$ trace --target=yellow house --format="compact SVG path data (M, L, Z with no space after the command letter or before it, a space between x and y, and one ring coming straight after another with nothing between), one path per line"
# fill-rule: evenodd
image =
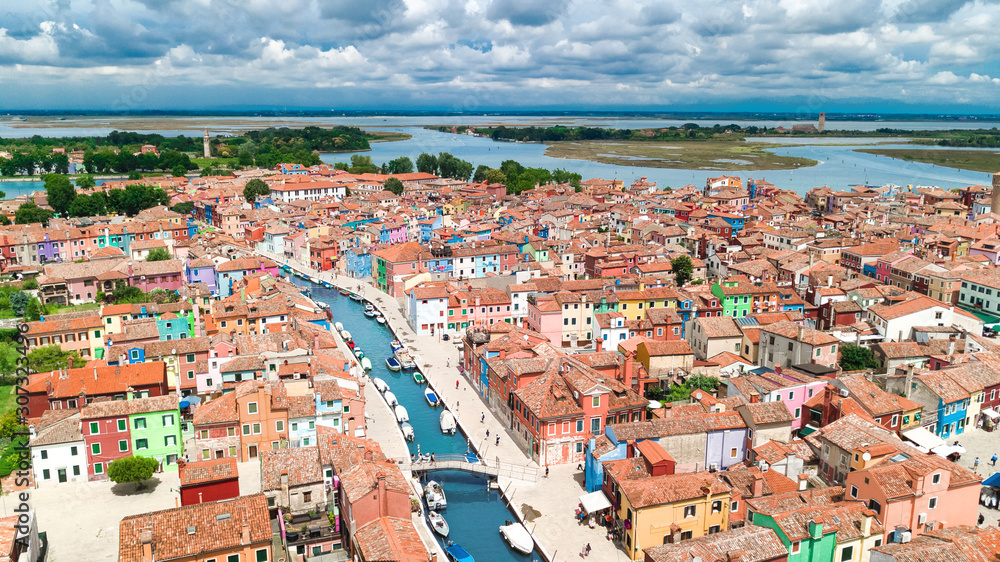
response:
M645 318L647 310L658 308L677 308L677 295L672 289L664 287L646 287L636 291L617 291L616 295L619 300L619 312L628 320L641 320Z
M102 321L106 334L119 334L123 332L122 323L132 319L131 311L133 307L129 304L121 304L119 305L108 305L101 308Z
M644 549L668 543L673 543L728 530L731 495L730 487L712 473L703 472L650 476L618 481L612 476L611 488L619 507L617 513L624 526L623 533L623 545L628 556L633 560L644 559Z

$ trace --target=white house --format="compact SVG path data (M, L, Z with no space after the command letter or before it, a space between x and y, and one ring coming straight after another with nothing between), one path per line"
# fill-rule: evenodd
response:
M435 329L443 330L448 322L447 316L448 312L449 295L446 286L442 284L423 283L410 290L407 296L407 318L410 326L417 335L431 335Z
M340 199L346 196L346 184L324 181L316 181L313 182L277 183L270 186L271 193L270 197L275 201L287 202L304 199L311 201L317 201L329 197Z
M913 338L913 327L948 327L955 326L977 335L982 333L983 321L970 313L932 298L921 296L898 304L890 305L877 304L868 308L869 320L883 336L886 341L906 341Z
M628 339L628 328L625 324L625 318L619 313L615 311L604 313L599 313L595 314L596 326L596 338L601 341L603 349L616 349L619 343Z
M30 436L29 444L35 481L38 486L45 486L69 482L87 482L87 452L81 432L80 412L76 410L49 410L44 413L37 425L29 428Z

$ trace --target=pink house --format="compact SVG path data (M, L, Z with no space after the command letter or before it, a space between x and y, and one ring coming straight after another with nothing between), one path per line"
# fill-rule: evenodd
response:
M525 325L530 329L540 333L553 342L562 342L562 308L552 295L530 295L527 300L527 314L524 318Z
M892 266L901 261L908 258L913 254L909 251L897 251L878 258L876 268L876 279L887 284L890 284L890 277Z
M895 542L899 539L893 535L898 527L903 527L915 537L924 533L932 524L936 530L943 525L950 527L976 524L978 512L975 508L981 492L980 477L957 463L951 462L935 454L926 454L907 446L902 452L907 458L897 461L898 456L877 463L871 467L849 472L844 483L846 499L862 501L875 512L885 531L885 543Z
M461 307L466 309L466 317L470 324L476 324L483 325L504 322L511 322L511 299L505 291L488 287L479 289L460 291L456 295Z

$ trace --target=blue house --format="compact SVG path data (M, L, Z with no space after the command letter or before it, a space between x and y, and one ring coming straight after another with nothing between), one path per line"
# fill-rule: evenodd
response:
M168 341L180 339L185 339L189 336L191 329L188 316L179 316L176 314L169 312L159 316L156 320L157 327L160 341Z
M371 255L367 248L357 247L348 249L342 255L343 261L348 276L352 278L363 278L372 276L372 264Z
M970 401L970 392L946 371L939 370L919 375L913 378L909 398L923 404L923 415L932 418L935 411L937 421L933 429L935 434L942 438L946 438L964 433L967 415L967 411ZM977 394L982 394L981 389Z
M344 406L342 397L343 393L338 383L334 380L314 381L314 395L317 423L326 427L331 427L343 432L343 416L350 413L349 408Z
M722 213L710 212L707 217L714 218L720 218L726 222L731 227L733 235L737 235L744 227L744 217L727 213Z

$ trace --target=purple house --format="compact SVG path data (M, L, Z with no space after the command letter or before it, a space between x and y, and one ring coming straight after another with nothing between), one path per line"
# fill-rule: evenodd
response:
M193 283L202 282L206 284L214 296L216 293L216 275L214 262L206 258L198 258L193 260L188 259L185 266L185 278L188 283Z
M44 263L54 261L61 261L59 249L59 242L51 241L48 231L44 235L44 239L40 241L38 245L39 263Z

